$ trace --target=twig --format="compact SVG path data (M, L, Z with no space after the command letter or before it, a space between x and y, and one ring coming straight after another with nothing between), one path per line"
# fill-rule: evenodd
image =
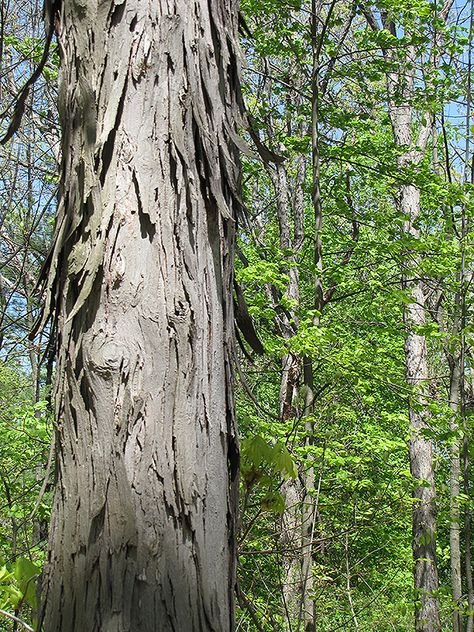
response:
M35 632L34 629L25 622L20 619L14 615L8 612L1 609L0 610L0 615L2 615L12 620L21 625L27 630L30 632Z
M27 520L31 520L34 516L40 505L47 488L55 451L55 436L54 432L51 439L50 452L48 458L46 469L42 486L39 493L37 498L33 510Z

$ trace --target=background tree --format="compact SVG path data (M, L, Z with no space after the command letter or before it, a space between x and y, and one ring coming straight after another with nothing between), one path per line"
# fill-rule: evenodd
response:
M403 535L412 506L409 500L409 479L404 479L403 438L409 436L407 396L413 389L404 376L404 340L406 331L400 317L410 303L405 289L400 288L402 270L431 299L436 294L441 271L455 265L454 252L443 238L444 225L430 210L449 195L460 195L429 168L432 144L416 154L416 163L400 169L399 159L408 146L394 142L385 77L390 72L398 99L406 88L407 74L417 72L408 105L413 111L412 131L418 135L420 122L429 138L434 116L456 97L453 79L457 68L447 60L463 51L456 27L443 27L444 16L424 5L374 7L373 16L363 6L350 20L350 6L331 4L323 5L321 17L323 68L331 71L322 84L327 92L319 107L322 205L323 209L322 252L329 252L322 279L330 301L316 330L310 308L315 295L308 282L315 270L308 265L308 253L313 246L314 225L309 215L311 167L303 183L306 242L295 252L278 249L272 217L280 217L277 185L273 194L257 169L250 167L247 189L254 219L242 246L250 265L238 273L246 283L249 298L253 294L269 354L282 354L285 367L286 348L315 358L318 383L331 385L335 393L324 392L316 404L316 424L313 431L303 430L302 397L297 398L287 428L278 434L299 464L296 431L305 446L302 473L312 464L320 473L319 483L309 492L318 498L319 524L332 523L322 513L326 487L330 498L335 498L327 455L347 430L347 418L338 405L344 401L340 384L342 367L351 367L343 386L353 416L356 436L362 430L376 446L395 439L400 460L389 478L399 491L401 504L381 540L394 539L399 524L403 544L388 564L396 570L396 558L405 569L411 540ZM289 3L285 12L256 2L243 5L249 11L248 28L253 37L249 57L249 93L258 95L253 112L263 131L269 127L265 112L271 112L273 128L270 139L284 147L287 166L300 153L308 158L311 134L303 132L299 138L290 129L309 129L311 95L304 90L309 83L306 62L311 40L308 24L309 6ZM364 599L360 581L346 563L351 557L351 537L345 546L345 531L360 522L355 512L344 517L332 537L311 542L323 554L313 553L313 580L318 587L318 576L329 578L340 563L341 592L347 611L339 624L356 619L360 627L386 629L390 607L384 606L383 624L366 612L371 592ZM421 444L428 447L434 443L438 463L447 445L445 393L436 389L447 366L440 361L437 338L441 335L427 312L426 325L414 327L417 339L427 337L425 363L430 363L430 389L423 404L415 392L412 406L421 414L435 417L420 433ZM301 546L286 537L291 546L263 543L262 571L268 563L268 548L283 564L281 613L289 628L302 625L288 609L285 587L285 559L291 554L302 563ZM379 604L392 585L397 585L399 610L394 616L397 626L410 612L411 587L408 575L400 585L396 572L374 581L371 588ZM420 189L420 217L413 224L420 233L417 238L403 236L408 215L401 210L397 190ZM271 364L250 370L252 396L275 407L268 387L273 381ZM323 586L302 597L316 600L321 629L333 629L335 615L328 620ZM277 324L286 310L293 333L285 343L271 332L271 317ZM264 421L269 406L262 406L249 427L254 431L259 419L262 437L275 432L276 422ZM299 277L299 302L287 302L292 281L286 270L292 257ZM395 39L389 28L383 29L381 11L404 22L404 34ZM358 439L341 446L341 461L351 463L351 446L356 460L365 458ZM373 402L371 431L361 425L365 405L360 401L359 389L364 384L363 400ZM278 304L258 292L270 279L281 289ZM435 42L443 39L446 56L439 60L429 56L434 33ZM330 437L323 434L326 401L333 399ZM250 577L255 577L256 549L249 558L242 557L244 569L249 563ZM287 177L290 202L298 189L298 180ZM354 221L360 226L356 246L351 245ZM440 550L445 551L446 533L443 517ZM378 529L369 527L369 541L378 541ZM417 490L429 490L427 478L422 476ZM329 548L334 553L329 564L323 562ZM410 49L412 45L418 58L410 64ZM308 446L308 442L321 445L322 454ZM275 135L274 120L280 120L279 134ZM441 593L450 587L443 576ZM334 593L334 583L329 581L326 591ZM434 555L434 542L424 542ZM444 492L443 475L440 468L439 480ZM404 584L406 600L399 599ZM332 608L340 612L340 599ZM443 608L452 609L442 597ZM253 494L259 490L253 479ZM418 621L426 619L419 610ZM384 514L390 520L392 508ZM248 525L255 525L255 513ZM344 349L338 357L334 349ZM377 358L382 364L377 374ZM308 78L300 85L299 76Z
M38 274L49 247L52 220L55 210L57 135L57 120L54 103L56 91L56 54L53 49L48 61L25 102L22 128L14 139L0 149L0 189L2 193L0 220L0 499L0 608L11 615L34 622L36 618L36 581L41 571L49 520L50 491L49 486L52 471L51 418L48 402L50 391L52 365L49 350L49 330L31 342L27 336L38 311L38 301L34 291ZM44 42L41 9L39 3L5 2L0 4L0 100L5 126L9 121L10 109L23 85L35 70L42 53ZM11 630L15 624L2 617L0 621L0 630Z

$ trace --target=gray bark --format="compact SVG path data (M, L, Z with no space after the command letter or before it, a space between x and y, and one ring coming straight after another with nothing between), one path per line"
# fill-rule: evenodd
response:
M474 586L472 568L472 556L471 552L472 532L472 516L469 504L466 504L464 514L464 525L463 530L465 549L464 561L466 582L468 613L466 623L466 632L472 632L474 628L474 616L473 612L474 606ZM463 413L464 421L463 458L463 490L466 497L470 497L469 447L465 415Z
M461 515L459 503L461 462L460 453L459 423L460 415L460 394L462 374L461 365L461 357L459 355L451 359L450 368L451 375L450 380L450 406L453 412L450 423L450 428L454 435L452 440L451 451L450 482L450 551L451 585L453 604L453 616L452 620L453 632L461 632L462 628L461 605L462 587L460 533L460 519Z
M439 586L436 556L436 520L435 489L432 440L422 434L428 423L427 401L428 365L426 337L416 332L426 323L425 300L422 284L419 280L412 281L405 278L403 284L412 301L405 306L404 319L406 330L405 355L407 384L414 390L409 402L409 417L412 436L409 442L409 456L411 473L415 483L412 517L414 573L414 584L416 601L415 616L415 627L418 632L434 632L441 629L439 606L437 591ZM415 227L420 211L419 189L411 185L401 187L401 211L410 218L405 228L406 233L417 239L420 231Z
M298 261L304 238L304 195L305 159L301 157L290 167L288 158L284 164L265 165L274 189L279 230L280 247L288 262L288 266L285 271L289 278L286 296L292 302L292 306L278 314L276 325L281 336L289 341L298 329L298 315L300 299L300 283ZM283 481L282 491L285 501L285 509L282 515L281 527L282 559L282 599L286 617L285 630L292 631L301 611L301 602L303 593L302 562L302 501L305 494L299 479ZM295 406L301 375L301 358L292 351L282 357L279 402L279 416L282 423L295 424L295 418L298 413ZM270 114L267 118L267 133L272 141L274 133L272 118ZM268 287L269 298L276 308L275 292L272 288ZM266 81L266 88L271 99L271 81ZM292 166L296 166L296 178L290 176ZM286 124L291 127L292 123L289 119Z
M313 472L312 468L309 475L302 472L297 480L286 481L282 488L285 499L285 510L282 516L282 542L285 552L283 556L284 575L282 588L285 611L287 616L286 629L291 630L297 621L297 628L309 618L313 621L312 568L312 534L314 530L313 511L313 499L307 492L308 488L314 489ZM289 308L291 323L285 314L280 318L279 327L283 337L290 340L298 326L298 307L300 299L300 288L299 269L297 263L303 243L304 233L303 216L304 212L303 183L305 171L305 161L298 160L294 195L290 197L286 165L277 165L272 179L276 193L281 249L293 249L293 254L288 257L289 267L287 271L289 278L287 297L295 303L295 308ZM282 372L280 388L280 419L284 422L295 423L296 410L294 404L301 378L301 358L292 352L282 357ZM291 238L291 215L294 225L293 242ZM290 198L292 203L292 208L290 213Z
M450 556L452 607L452 626L453 632L460 632L463 628L461 610L462 606L461 601L462 596L461 531L460 524L461 514L459 502L461 466L461 434L460 421L462 417L461 390L464 377L463 365L464 361L463 343L462 340L452 353L449 349L449 343L446 344L446 353L450 370L449 404L452 411L450 422L450 429L453 434L451 448L450 479ZM462 291L458 289L455 296L454 315L450 334L454 337L462 337L461 327ZM462 285L463 272L457 274L457 280Z
M423 401L421 392L425 389L427 375L426 344L425 338L409 330L405 345L407 381L417 394L410 401L409 412L410 424L413 435L409 443L410 468L415 484L412 516L414 572L414 583L416 598L415 623L416 631L431 632L440 630L439 605L436 593L439 587L436 557L436 522L435 491L432 446L431 440L423 436L422 432L427 426L427 417L424 407L427 403ZM423 310L407 309L418 307L413 304L406 307L405 323L413 328L415 315L419 317L418 324L422 325ZM411 295L416 299L416 294Z
M320 54L323 36L319 31L319 20L323 4L318 0L312 0L311 7L310 27L312 55L311 96L311 127L312 201L314 220L314 248L313 252L314 274L314 305L315 313L312 325L319 327L324 306L323 293L322 222L322 210L320 180L319 125L320 90ZM301 609L299 619L303 624L305 632L316 632L316 603L314 593L313 560L313 544L317 511L317 504L314 497L315 481L314 466L302 472L304 497L302 507L302 586ZM312 358L308 357L303 360L303 370L305 390L306 444L309 445L313 442L314 426L312 419L315 402L313 364Z
M47 279L48 305L59 331L56 394L58 484L54 500L50 546L45 575L43 625L46 632L140 632L229 631L233 629L234 523L238 477L238 450L235 432L230 362L233 326L231 295L235 214L238 205L239 163L234 141L240 113L239 73L236 49L236 3L223 0L157 0L153 4L134 0L64 0L57 22L62 60L60 106L63 131L60 204L55 243Z
M409 443L409 455L411 472L415 482L413 510L412 514L415 603L415 629L419 632L436 632L441 630L439 604L436 594L439 586L436 558L436 511L432 443L422 432L427 426L428 364L426 338L417 331L425 324L426 304L421 279L411 279L412 273L403 277L403 285L410 299L404 310L404 320L406 329L405 352L407 382L413 390L409 403L409 417L412 437ZM417 61L415 46L407 46L405 64L399 72L390 70L387 74L387 87L389 111L396 145L404 150L399 157L399 168L418 165L422 157L432 130L432 114L425 111L426 121L420 128L416 139L413 138L414 108L413 104L415 71ZM400 210L408 219L405 226L405 233L415 240L419 239L420 191L415 185L403 185L400 189ZM430 64L433 69L438 66L441 35L437 31L430 56ZM390 21L387 13L381 12L383 27L396 34L396 25ZM395 52L384 48L385 58L396 68L399 61ZM453 1L447 0L438 14L440 19L446 20ZM417 269L419 255L412 253L413 270ZM378 29L376 20L368 15L372 26Z
M409 456L411 473L415 482L412 516L415 604L415 628L417 632L436 632L441 629L439 605L437 594L439 584L436 557L436 512L432 441L422 434L428 423L427 403L428 387L428 363L426 337L417 332L426 323L426 303L421 279L410 279L413 274L404 275L402 283L410 299L404 310L404 321L406 330L405 349L406 376L408 385L413 389L409 402L409 419L412 436L409 442ZM400 168L418 164L426 147L432 128L430 115L426 124L422 126L415 143L412 132L414 110L411 102L414 86L414 70L404 69L403 73L388 73L387 80L389 103L389 112L397 146L406 148L399 158ZM400 211L408 218L404 229L406 234L415 240L419 240L420 193L419 188L413 185L402 185L400 189ZM414 47L407 48L407 61L415 68L416 56ZM419 257L416 253L410 253L415 271ZM394 25L390 23L385 26L393 31ZM386 52L387 57L392 61L391 54Z
M285 500L285 510L282 515L281 536L284 551L283 560L282 596L287 617L287 629L291 630L291 623L297 620L301 597L301 565L300 561L301 551L301 485L299 480L288 480L283 483L282 490ZM299 305L299 270L296 264L296 252L300 247L291 240L290 199L286 165L276 165L272 180L275 188L280 235L280 246L283 251L294 247L295 253L289 256L289 266L287 271L289 278L287 297ZM294 423L295 411L294 404L300 380L301 368L300 358L295 353L288 353L282 357L282 369L280 385L280 418L283 423ZM293 336L298 322L297 309L290 309L289 313L294 324L293 326L285 313L280 316L278 324L282 336L288 340ZM293 204L293 214L295 222L299 209Z
M285 500L285 509L282 515L281 532L281 539L283 551L282 562L283 567L282 588L282 595L286 617L284 632L292 632L294 625L298 618L302 596L301 546L302 536L301 532L302 526L301 509L302 487L300 482L297 478L295 481L286 481L281 489Z

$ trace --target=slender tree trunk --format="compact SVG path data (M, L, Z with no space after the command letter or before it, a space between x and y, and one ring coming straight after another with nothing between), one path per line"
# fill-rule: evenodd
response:
M407 383L413 390L409 403L409 417L412 436L409 442L409 452L410 468L415 484L412 518L415 598L415 625L417 632L432 632L440 630L439 604L436 593L439 587L436 557L436 522L435 489L432 447L431 440L422 434L427 425L428 365L426 339L419 331L426 323L425 299L422 282L410 272L403 279L402 284L410 299L404 310L404 321L406 330L405 353ZM420 191L415 185L402 185L400 192L400 210L408 219L405 226L405 233L415 240L421 238L418 223L420 212ZM413 148L411 105L392 102L389 107L397 146ZM399 163L401 169L416 162L418 152L411 150L400 156ZM420 149L424 148L429 135L428 124L420 132L420 138L424 136ZM393 83L393 78L389 78L389 93L394 94L398 88ZM417 270L418 256L412 253L413 270ZM411 77L406 88L409 96L413 86Z
M38 349L33 340L28 342L28 352L31 370L32 397L33 403L37 403L40 398L40 379ZM26 303L26 320L29 332L34 324L34 304L32 294L34 290L34 281L25 264L25 269L21 279ZM27 170L27 211L28 223L30 223L34 213L33 171L31 144L28 144L26 152ZM32 110L33 108L33 94L30 97ZM28 253L24 252L25 262L28 258Z
M417 276L419 257L416 253L410 253L411 267L407 274L403 274L402 285L410 300L404 308L404 322L406 330L405 349L406 379L413 392L409 400L409 419L412 436L409 442L409 456L411 473L415 482L412 516L415 604L415 627L418 632L434 632L440 630L440 616L437 592L439 586L436 556L436 513L432 442L422 433L427 427L428 363L426 337L418 332L426 323L426 304L422 282ZM413 109L411 102L414 87L415 49L410 46L407 51L407 61L413 65L402 74L389 72L387 79L389 102L389 112L397 146L406 149L399 157L399 167L403 169L418 163L426 146L432 128L431 117L420 130L415 144L412 133ZM406 235L416 241L421 237L418 223L420 215L420 189L414 185L402 185L400 189L400 211L407 219L404 230ZM395 33L395 24L388 22L385 26Z
M291 632L295 629L294 626L298 619L301 597L301 502L302 492L300 480L296 479L295 481L286 481L283 486L282 491L285 501L285 509L282 516L281 531L281 540L283 549L282 562L283 567L282 594L286 616L285 630Z
M474 632L474 587L472 563L472 512L470 507L471 492L469 458L469 435L466 412L466 392L467 386L465 377L464 366L466 351L466 343L464 331L466 323L466 289L472 281L472 277L466 279L465 260L465 238L469 230L468 219L463 206L462 223L462 248L463 258L461 270L462 276L461 345L463 372L461 383L461 412L464 432L462 461L463 473L463 490L467 500L464 513L464 546L465 550L464 561L468 608L468 612L466 624L466 632ZM474 28L474 0L470 0L470 7L467 71L466 108L465 141L464 182L474 183L474 171L472 167L470 142L471 138L471 111L472 89L472 63ZM473 385L471 379L470 387L474 392ZM471 377L472 375L472 362L471 364Z
M314 274L314 310L313 325L319 328L324 305L323 294L322 224L322 212L320 178L319 127L319 70L320 42L321 35L318 31L322 5L319 0L312 0L310 24L312 55L311 86L311 146L312 168L312 202L314 218L314 248L313 252ZM315 487L315 468L311 466L302 473L304 494L303 503L302 538L302 571L303 585L301 601L303 623L305 632L316 632L316 602L314 596L313 557L313 544L317 511L314 495ZM305 427L307 435L306 441L308 445L313 442L314 425L313 420L315 399L313 365L312 358L308 357L304 359L303 371L305 390Z
M288 268L284 271L288 274L289 280L286 296L291 302L291 306L279 315L277 322L278 329L283 338L289 341L298 329L298 311L300 296L298 258L303 245L304 235L304 182L306 167L304 157L299 157L296 166L296 176L293 180L293 196L290 192L288 164L266 165L268 174L271 179L275 192L280 238L280 247L288 262ZM299 478L283 482L282 491L285 501L285 509L282 515L281 527L282 561L283 570L282 583L282 599L286 618L285 629L292 632L300 615L303 590L302 563L302 505L304 490ZM291 352L283 356L280 386L280 406L279 415L282 422L293 424L298 413L295 407L295 401L300 384L301 372L301 358L296 354ZM267 130L271 140L273 134L272 116L267 117ZM268 81L266 86L269 93L271 87ZM291 120L288 124L291 133Z
M464 514L464 526L463 530L465 551L464 558L468 610L469 612L466 622L466 632L473 632L474 626L474 587L472 567L472 555L471 550L472 544L472 515L469 503L466 503ZM470 488L469 463L469 449L467 429L466 424L464 424L463 459L463 490L465 495L469 500L471 491Z
M277 210L280 235L280 247L283 252L292 250L294 246L291 236L290 203L290 196L286 166L282 164L276 164L274 172L270 171L276 193ZM280 418L284 421L289 420L294 414L294 400L296 396L301 371L299 358L294 353L289 353L282 358L282 376L280 386ZM288 268L284 271L288 274L289 280L286 296L292 303L298 305L299 301L299 272L296 262L296 253L288 255ZM279 329L283 337L288 340L294 335L298 320L297 312L291 307L289 311L290 320L286 312L282 314L279 320Z
M415 613L415 625L417 632L432 632L440 630L439 604L436 593L439 587L436 557L436 522L435 489L432 446L431 440L422 434L427 427L427 390L428 370L427 349L425 336L417 332L425 325L425 299L421 282L417 280L413 281L405 277L403 284L411 300L405 307L404 320L406 329L405 352L407 384L414 390L409 402L409 417L412 436L409 442L409 456L411 473L415 482L414 499L412 514L414 573L414 583L416 604ZM401 211L411 217L405 229L407 233L417 240L420 235L416 223L419 213L419 190L410 184L401 188Z
M238 479L238 459L230 365L233 325L231 293L235 212L238 204L239 164L233 140L240 113L239 76L236 49L237 5L223 0L173 0L105 2L64 0L57 20L62 63L60 103L63 137L60 206L55 244L49 271L48 295L59 333L56 394L58 476L45 581L44 632L228 632L233 629L234 525Z
M461 632L462 628L461 606L462 588L461 561L460 532L460 508L459 504L460 484L460 473L461 465L459 432L461 379L462 381L461 355L457 354L450 362L450 405L452 412L450 427L453 436L451 448L450 487L450 551L451 585L453 604L453 616L452 620L453 632ZM457 326L455 326L456 334L460 334Z
M464 378L464 302L464 275L465 257L464 253L465 219L463 211L461 222L461 264L457 276L458 288L455 295L453 320L448 336L456 341L456 347L454 353L450 351L449 339L446 345L446 353L450 370L449 404L452 411L450 422L450 429L452 433L450 475L450 552L451 586L453 604L452 621L453 632L461 632L463 628L463 621L461 612L462 584L461 539L461 512L459 503L461 468L461 433L465 428L459 423L463 417L463 404L462 397L464 390L463 386Z
M300 567L299 560L300 546L299 513L301 509L301 486L299 480L289 480L284 482L282 489L285 500L285 510L282 516L282 522L283 570L284 574L282 587L285 612L287 613L289 629L291 630L291 622L296 620L298 611L300 579ZM280 418L282 422L290 422L295 415L294 403L299 383L301 370L299 357L293 353L289 353L282 357L282 369L280 385ZM280 248L287 251L292 248L289 199L290 200L286 169L286 165L276 165L272 179L276 194L277 209L280 234ZM294 256L290 255L288 272L289 280L287 296L292 301L299 302L299 276L298 269L294 264ZM285 313L279 319L279 328L283 337L288 340L294 335L294 329ZM296 324L298 315L291 310L290 315Z
M355 632L359 632L360 629L357 617L352 598L351 579L350 565L349 554L349 536L346 531L345 540L345 554L346 576L346 589L351 613L354 626Z
M413 303L406 307L405 321L408 331L405 345L407 380L415 392L410 401L409 410L410 425L413 435L409 443L410 468L415 484L412 518L413 537L414 583L416 598L416 630L420 632L432 632L440 630L439 604L436 593L439 588L436 558L436 522L435 491L432 446L431 440L423 436L422 432L427 427L426 400L423 400L422 392L425 388L428 368L425 337L414 332L414 327L424 325L424 311L418 304ZM422 295L413 288L412 296L413 300L422 300Z
M411 472L415 481L414 500L412 516L414 569L415 606L415 627L418 632L432 632L440 630L440 614L437 593L439 585L436 561L436 511L432 443L423 433L427 425L428 366L426 338L418 332L425 324L426 312L423 285L418 276L419 255L413 251L410 258L412 264L408 273L403 273L402 284L407 293L409 301L404 310L404 321L406 330L405 351L407 381L413 392L409 401L409 418L412 436L408 446ZM388 63L387 78L388 108L394 134L395 144L402 150L398 160L400 169L417 166L422 158L433 127L433 115L429 112L424 112L426 120L418 129L416 140L413 136L415 107L413 102L417 61L417 53L414 45L408 45L401 69L399 52L391 47L382 49ZM400 211L406 217L405 234L412 240L419 240L420 190L414 185L401 185L400 190ZM430 64L433 69L437 68L442 47L442 34L435 28L433 45L430 54ZM397 38L397 26L387 11L380 11L381 26ZM453 4L453 0L445 0L436 18L445 21ZM365 6L364 11L372 28L376 30L380 29L378 18Z

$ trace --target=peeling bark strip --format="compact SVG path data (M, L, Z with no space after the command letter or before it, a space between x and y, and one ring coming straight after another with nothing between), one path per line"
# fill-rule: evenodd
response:
M230 352L233 331L232 288L234 225L240 177L238 153L234 141L241 114L238 59L236 54L237 4L228 0L104 0L64 0L58 22L62 67L60 102L63 136L63 154L60 205L55 244L47 272L48 311L52 313L59 331L56 397L59 482L54 500L50 549L45 577L42 625L45 632L225 632L233 629L234 537L238 463L231 383Z

